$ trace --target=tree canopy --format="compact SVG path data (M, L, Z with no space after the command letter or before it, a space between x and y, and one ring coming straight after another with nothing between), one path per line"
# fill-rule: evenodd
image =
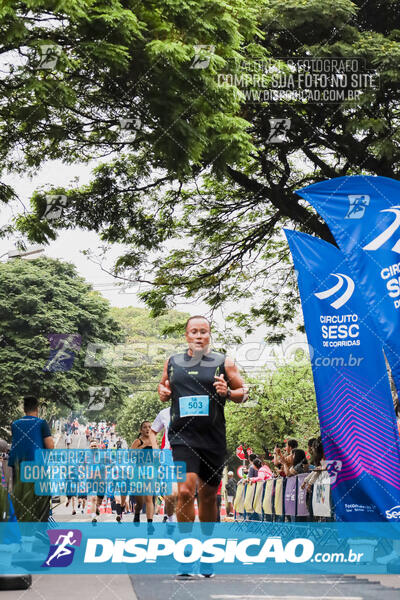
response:
M6 49L30 56L40 42L52 40L63 48L56 71L45 71L26 66L14 67L2 83L6 99L2 105L3 116L8 118L3 144L4 165L19 167L11 149L23 147L21 161L36 166L45 158L60 158L71 161L109 157L93 171L92 183L37 190L32 198L33 213L18 220L18 227L32 239L42 242L55 236L58 228L80 227L99 231L105 243L124 242L131 247L115 266L120 276L147 286L141 296L157 315L175 304L177 297L202 298L214 309L228 300L246 299L248 308L231 316L249 332L260 321L272 326L270 340L280 341L285 335L284 324L294 318L297 295L292 281L288 281L290 266L287 246L281 235L282 226L291 226L332 241L327 225L294 192L303 186L331 177L360 173L398 177L400 172L399 117L400 46L399 5L396 1L320 0L264 0L260 3L173 0L149 5L85 3L54 4L50 2L7 3L2 18L7 26ZM291 61L307 58L358 59L360 72L380 77L377 85L361 85L357 99L340 99L331 103L322 100L251 98L244 92L258 90L254 74L261 60L273 61L262 90L274 90L278 79L291 73ZM141 121L140 130L121 145L113 125L123 116ZM48 193L66 196L66 205L60 217L50 222L43 217ZM291 120L283 141L271 141L271 118ZM226 74L242 76L242 83L232 84ZM193 60L193 45L206 45L201 49Z
M264 455L266 450L271 454L277 443L282 443L291 437L296 438L299 443L299 447L306 448L307 440L319 434L319 425L311 367L308 362L293 362L280 365L275 371L268 371L251 380L251 404L237 405L233 403L228 404L226 410L227 443L229 456L234 456L236 447L240 444L250 445L254 452Z
M128 391L112 364L97 368L90 368L87 363L88 344L101 343L115 344L123 339L122 331L112 316L108 302L96 292L77 274L73 265L49 258L39 258L34 260L16 259L0 264L0 318L2 326L0 340L0 371L1 425L8 427L20 408L21 396L34 395L47 402L72 407L78 403L85 408L89 406L90 388L95 392L102 392L102 388L109 388L109 396L105 401L107 411L119 405Z
M135 394L139 392L156 392L165 361L170 355L178 352L184 342L183 332L184 324L189 316L187 313L170 310L167 314L154 318L150 317L150 311L142 308L133 307L117 308L112 307L111 313L120 326L124 333L123 343L116 346L113 353L109 356L110 364L114 364L117 368L121 379L129 386L130 394Z
M245 121L231 116L239 104L232 92L217 85L214 75L227 60L240 56L241 48L256 32L256 3L234 0L227 4L221 0L157 0L137 3L132 0L67 0L34 0L18 1L4 0L0 14L2 36L0 48L6 67L0 79L2 128L0 132L1 167L12 169L35 169L46 160L59 158L68 162L87 160L116 153L139 151L156 168L185 174L191 165L205 159L214 164L240 160L243 149L251 147ZM8 199L13 191L3 185L2 199ZM203 60L210 61L210 69L196 68ZM121 129L132 131L128 140L121 136Z

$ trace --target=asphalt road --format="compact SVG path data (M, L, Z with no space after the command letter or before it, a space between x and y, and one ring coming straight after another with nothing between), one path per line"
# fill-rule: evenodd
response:
M210 579L198 579L181 582L167 576L131 576L137 600L309 600L313 599L334 600L400 600L400 589L385 587L379 583L348 576L260 576L231 576L220 575Z

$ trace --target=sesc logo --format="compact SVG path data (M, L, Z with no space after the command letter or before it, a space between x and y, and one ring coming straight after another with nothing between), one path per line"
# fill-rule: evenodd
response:
M47 558L41 566L44 567L66 567L71 564L74 556L75 548L72 546L79 547L82 539L82 534L80 530L56 529L46 530L50 541L50 547Z
M385 511L386 513L386 518L390 520L395 519L400 519L400 505L398 505L394 507Z
M400 206L394 206L391 208L382 210L381 213L390 212L395 214L395 217L391 225L365 246L364 245L363 250L374 251L382 247L394 234L400 226ZM400 253L400 239L398 239L391 249L392 251Z
M346 288L341 296L331 303L330 304L333 308L338 309L342 307L351 297L354 291L355 287L354 281L348 276L343 274L337 273L331 273L331 275L337 278L338 282L332 287L327 290L313 294L319 299L322 300L329 298L334 295L342 289L345 284Z

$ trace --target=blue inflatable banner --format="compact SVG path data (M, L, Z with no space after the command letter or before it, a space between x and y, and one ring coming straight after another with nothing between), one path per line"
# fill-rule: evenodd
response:
M297 192L302 197L308 201L325 220L346 260L350 270L368 307L368 312L373 322L376 337L384 347L396 387L400 393L400 193L400 182L386 177L364 176L349 176L336 178L311 185Z
M311 358L323 444L327 461L336 518L343 521L379 521L392 520L392 514L400 505L400 443L383 352L373 333L366 306L351 275L341 252L332 244L302 233L285 231L298 275L298 282Z

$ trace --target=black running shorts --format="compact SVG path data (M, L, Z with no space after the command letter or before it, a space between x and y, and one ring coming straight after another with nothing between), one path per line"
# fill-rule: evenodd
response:
M182 445L172 446L173 462L182 462L186 463L186 473L195 473L207 484L217 488L222 478L222 473L225 462L223 454L212 452L204 449L192 448Z

